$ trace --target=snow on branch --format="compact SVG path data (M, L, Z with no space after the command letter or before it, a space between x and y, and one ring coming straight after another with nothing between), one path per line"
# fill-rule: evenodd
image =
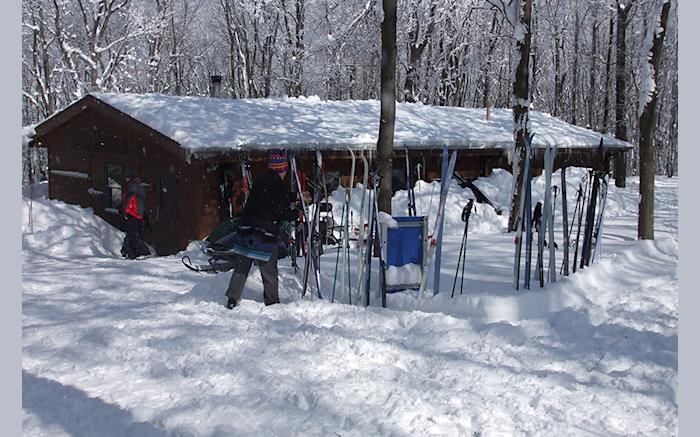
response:
M647 26L644 38L642 42L642 54L640 65L640 84L639 82L640 95L638 111L638 115L641 116L645 106L651 101L657 85L654 78L655 76L654 66L652 64L652 52L654 43L654 39L663 29L661 22L661 10L663 6L669 0L655 0L650 11L652 23Z
M522 0L485 0L485 5L490 5L491 8L497 10L510 25L513 29L513 36L516 41L521 41L524 37L526 33L526 30L521 18Z

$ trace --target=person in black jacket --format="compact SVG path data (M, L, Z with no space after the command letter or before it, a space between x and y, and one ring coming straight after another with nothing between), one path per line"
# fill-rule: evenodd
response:
M294 221L297 217L298 213L294 206L294 198L284 185L283 180L289 170L283 150L270 150L268 157L268 168L266 172L254 180L249 197L241 213L239 225L239 229L249 229L249 232L257 232L260 236L269 235L278 236L280 232L280 225L282 221ZM262 276L264 291L264 304L269 305L279 303L278 288L278 275L277 262L279 255L279 249L274 249L269 261L254 260L243 255L235 255L233 262L235 268L225 295L229 298L225 307L232 309L238 304L244 288L246 280L253 262L258 266Z

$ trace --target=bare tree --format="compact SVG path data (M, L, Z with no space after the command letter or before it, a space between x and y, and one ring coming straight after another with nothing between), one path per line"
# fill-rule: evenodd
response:
M23 26L30 32L32 52L31 60L23 59L23 68L25 75L31 77L33 85L31 91L23 91L24 96L42 117L46 117L53 113L56 108L56 101L57 97L54 88L54 71L53 66L56 61L51 59L47 30L47 26L41 2L32 2L31 10L35 13L23 18Z
M524 178L524 167L526 147L526 142L529 135L529 83L531 31L530 27L532 11L532 0L526 0L501 0L487 0L487 2L500 12L512 26L516 46L515 55L518 62L515 74L512 99L513 108L514 136L515 143L512 164L514 184L508 230L512 231L516 229L518 221L521 219L518 209Z
M609 38L607 47L606 64L605 75L604 98L603 109L604 111L602 121L602 131L608 134L611 130L610 121L610 98L611 78L612 56L614 29L614 19L610 16L609 23Z
M381 93L381 100L379 134L377 148L378 170L381 177L378 198L378 210L391 214L392 181L393 149L395 118L396 90L396 32L397 10L396 0L382 0L384 16L381 26L382 42Z
M626 2L617 0L617 31L616 42L617 46L616 61L616 85L615 114L615 137L621 140L627 141L627 124L625 119L626 105L626 80L627 76L626 65L627 48L626 37L626 33L629 13L634 4L634 0L630 0ZM626 187L626 181L627 165L625 152L618 154L615 160L615 169L614 174L616 186L622 188Z
M570 119L572 124L577 124L577 102L579 82L578 80L579 76L579 45L580 23L579 0L575 0L574 7L574 11L575 15L574 22L573 39L574 43L572 57L573 55L572 76L571 99L571 115Z
M437 4L435 0L431 0L428 21L425 31L421 32L419 10L419 6L420 0L414 0L411 4L412 12L408 35L408 62L403 93L404 100L408 102L415 102L420 100L417 88L418 84L418 68L424 51L431 39L432 35L435 30L435 21Z
M638 233L638 239L654 239L654 181L655 171L654 144L657 114L658 84L661 77L660 70L663 44L667 26L670 7L670 0L657 0L657 5L663 3L658 21L653 17L649 31L649 35L653 35L653 43L650 51L651 55L649 59L644 58L643 65L647 65L646 80L642 85L645 89L640 98L640 105L642 109L640 120L640 139L639 143L640 155L640 195Z
M597 123L595 114L597 91L596 87L597 63L598 28L600 23L597 20L597 9L594 9L591 37L590 69L589 76L588 107L588 119L587 123L589 128L595 130L597 129Z
M305 53L304 30L305 11L304 4L304 0L295 0L293 12L287 11L286 0L281 0L282 7L284 11L284 23L287 34L287 42L290 53L290 59L286 62L287 68L288 95L296 97L303 94L302 82L303 76L303 62Z

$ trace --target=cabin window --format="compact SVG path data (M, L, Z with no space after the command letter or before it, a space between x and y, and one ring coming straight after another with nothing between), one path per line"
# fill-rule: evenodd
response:
M105 173L107 178L106 184L107 190L107 207L118 209L121 207L122 195L123 167L119 165L107 164Z

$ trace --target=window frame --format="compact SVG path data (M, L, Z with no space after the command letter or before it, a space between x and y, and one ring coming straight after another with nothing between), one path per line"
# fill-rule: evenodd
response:
M105 166L105 183L106 203L106 208L111 208L119 210L121 207L123 185L122 187L124 171L124 166L120 164L115 164L107 163ZM118 171L118 180L111 177L113 171ZM118 186L110 185L110 179L117 185ZM118 191L118 195L115 199L115 191Z

